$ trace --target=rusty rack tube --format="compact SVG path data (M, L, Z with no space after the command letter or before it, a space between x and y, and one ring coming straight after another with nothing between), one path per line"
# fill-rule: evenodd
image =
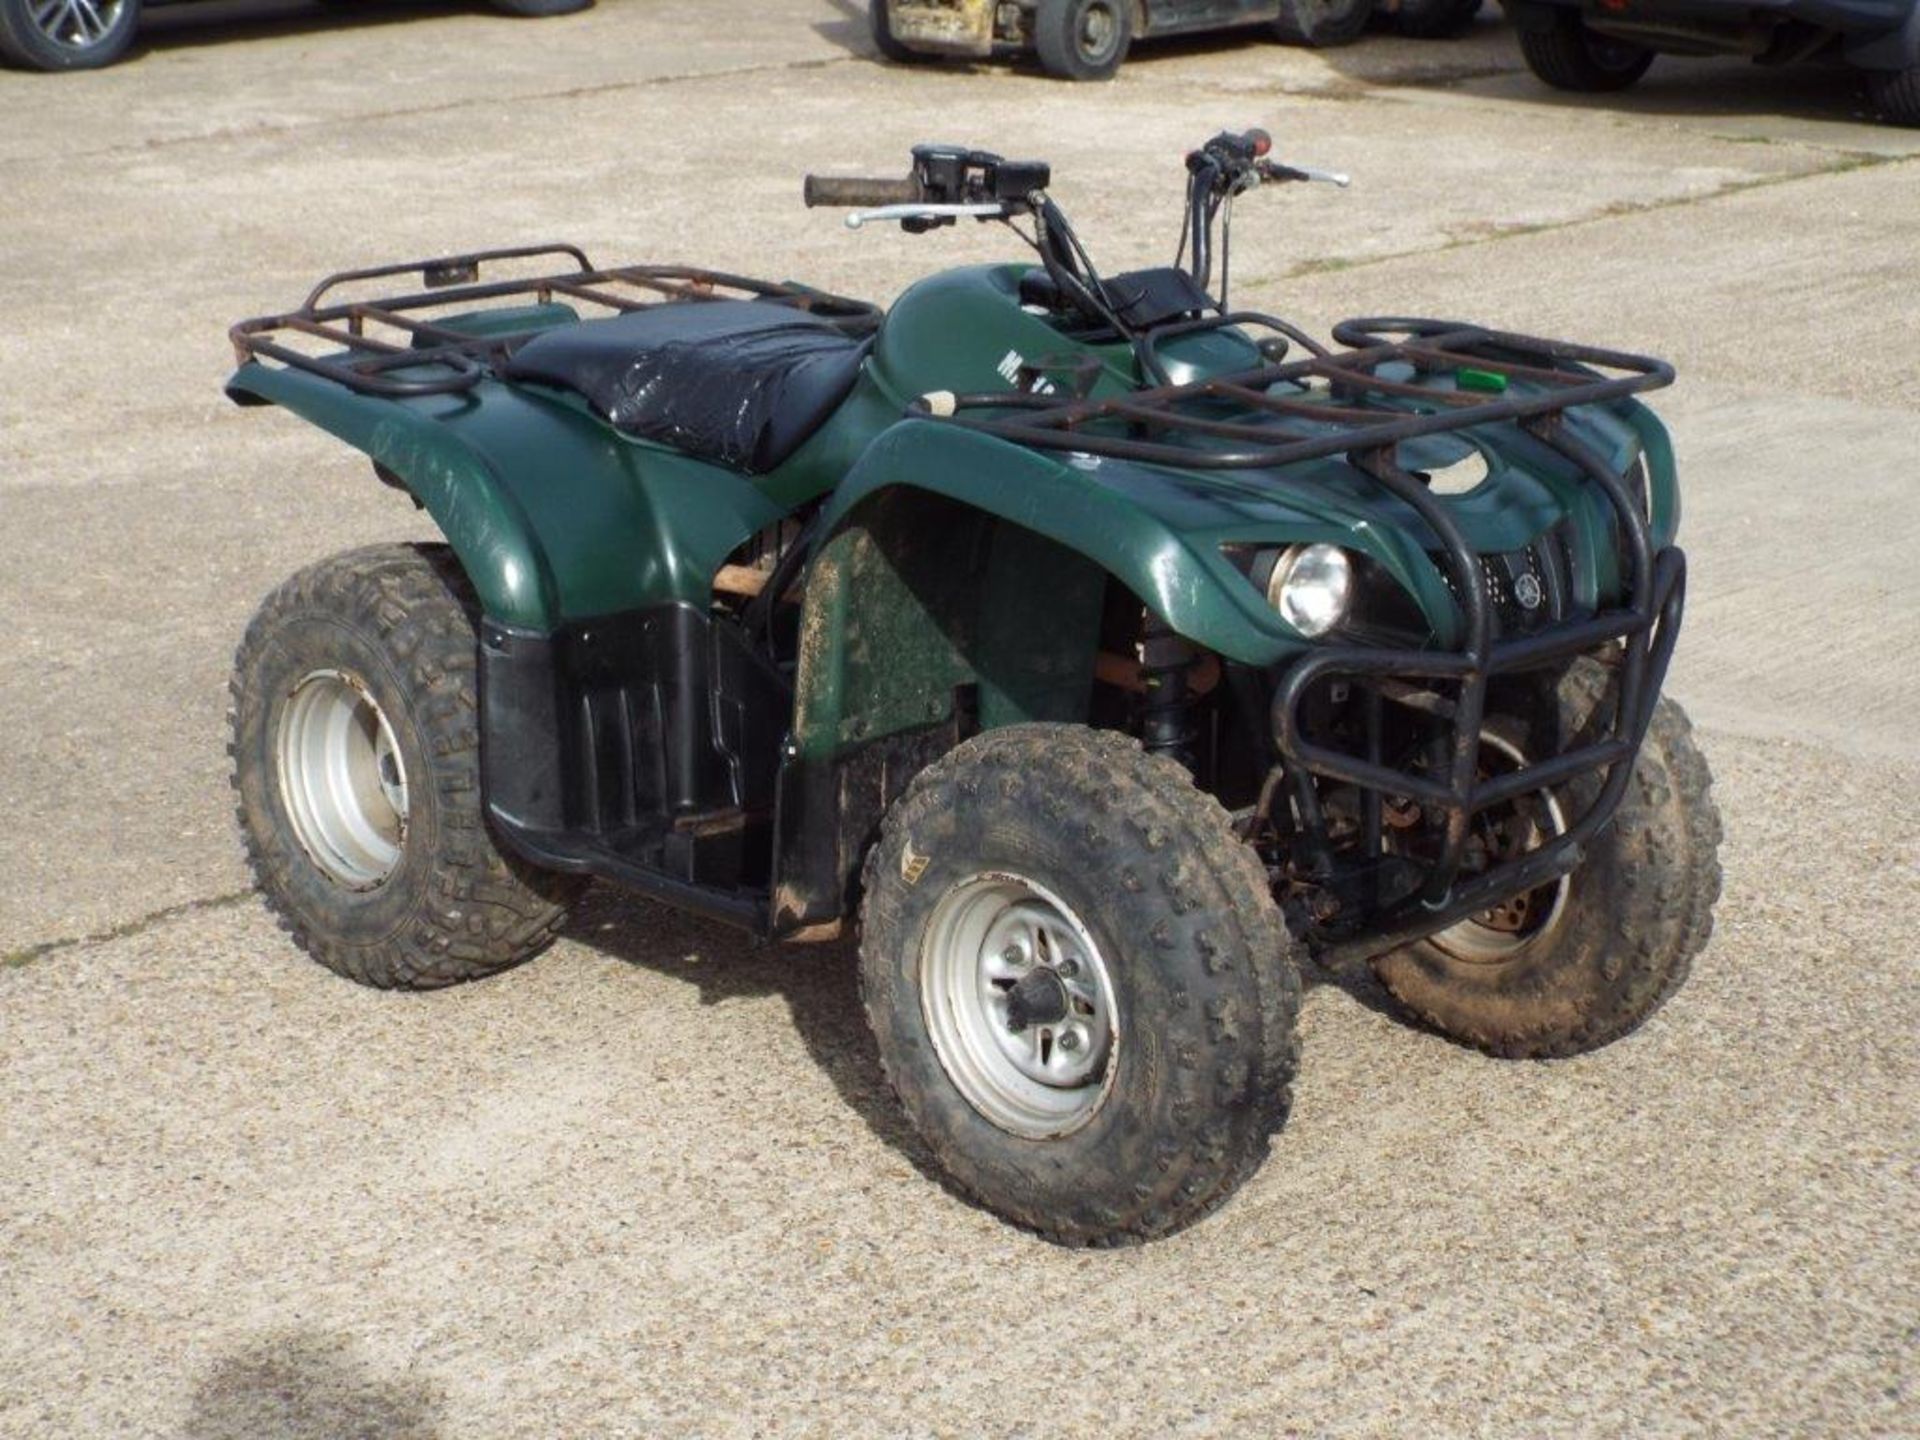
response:
M1672 366L1650 357L1447 322L1357 319L1335 328L1335 338L1358 346L1187 384L1155 387L1116 398L1073 400L1016 391L956 396L954 414L943 422L977 428L1026 446L1192 469L1265 469L1478 425L1527 420L1579 406L1605 403L1671 384ZM1426 371L1468 368L1549 387L1537 393L1462 401L1457 394L1375 377L1373 368L1398 361ZM1278 434L1270 443L1236 451L1101 432L1102 421L1199 439L1246 440ZM1229 399L1268 419L1258 426L1194 413L1189 402ZM1353 402L1338 407L1299 393L1270 394L1275 386L1324 379L1332 396ZM1366 406L1368 395L1425 399L1439 407L1429 414ZM1291 433L1271 423L1292 415L1337 426L1317 434ZM1417 340L1382 341L1381 332L1420 326ZM1217 328L1227 316L1192 325L1191 329ZM924 401L915 401L912 414L931 414ZM1604 376L1586 366L1622 372Z
M448 310L523 296L543 305L560 296L624 313L661 304L749 298L810 311L861 335L878 327L880 311L868 303L803 287L686 266L650 265L597 268L579 246L559 244L517 247L344 271L321 280L295 311L240 321L228 331L239 363L266 360L321 376L358 392L399 398L463 392L482 382L530 331L475 336L436 323L413 312ZM478 280L482 264L558 256L574 263L571 271L486 282ZM417 274L421 289L375 299L323 301L338 288ZM300 334L341 346L335 354L312 354L283 343L288 334ZM413 337L411 346L369 336L368 325L387 327Z

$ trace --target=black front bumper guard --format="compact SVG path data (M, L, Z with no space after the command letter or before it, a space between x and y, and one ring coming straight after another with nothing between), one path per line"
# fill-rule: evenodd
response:
M1309 856L1327 854L1326 829L1315 778L1351 784L1361 789L1363 834L1370 861L1382 858L1381 798L1391 796L1435 808L1446 816L1440 852L1417 891L1368 916L1362 925L1315 949L1327 964L1367 959L1430 935L1571 872L1585 859L1585 847L1611 821L1625 793L1669 664L1684 607L1685 558L1674 546L1654 553L1642 504L1596 454L1548 416L1522 422L1532 434L1572 461L1605 496L1618 520L1631 581L1625 603L1571 624L1497 643L1492 637L1492 606L1481 565L1444 507L1384 449L1353 456L1355 463L1422 517L1439 541L1463 611L1464 644L1452 652L1346 647L1317 650L1291 668L1276 689L1270 712L1280 760ZM1612 716L1597 713L1576 747L1489 779L1477 779L1486 694L1493 678L1561 663L1619 646ZM1607 777L1592 802L1557 835L1533 850L1463 880L1460 870L1473 814L1603 769ZM1382 764L1379 752L1381 681L1457 683L1442 774L1413 773ZM1301 707L1313 686L1342 679L1356 685L1367 708L1368 755L1361 757L1313 743L1302 734Z

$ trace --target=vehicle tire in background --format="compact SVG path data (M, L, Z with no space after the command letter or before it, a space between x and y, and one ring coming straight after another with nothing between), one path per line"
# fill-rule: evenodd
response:
M139 24L140 0L0 0L0 59L19 67L48 72L101 68L122 59L131 44Z
M382 545L343 553L295 574L261 604L238 650L231 687L230 746L241 831L256 884L284 927L311 956L341 975L378 988L428 989L479 978L526 960L549 945L586 881L537 870L497 847L483 809L478 732L476 600L447 546Z
M1866 71L1865 82L1869 97L1882 118L1890 123L1911 127L1920 126L1920 65L1896 71Z
M1375 9L1375 0L1281 0L1281 14L1271 25L1272 33L1283 42L1315 48L1329 48L1347 45L1359 39L1366 29Z
M1399 1004L1440 1033L1493 1054L1516 1058L1557 1058L1597 1049L1631 1032L1678 990L1712 931L1712 911L1721 889L1721 822L1711 795L1710 771L1679 704L1660 699L1622 802L1611 823L1587 843L1585 861L1567 877L1374 962L1375 972ZM1557 716L1534 719L1547 733L1531 736L1510 717L1489 721L1488 732L1516 764L1525 753L1555 753L1593 740L1595 716L1611 716L1613 673L1590 661L1573 666L1557 692ZM1537 832L1584 810L1602 783L1591 776L1549 796L1532 797Z
M1482 0L1402 0L1393 17L1394 28L1404 36L1422 39L1447 39L1459 37L1471 27L1482 6Z
M554 17L578 12L591 8L596 0L490 0L495 8L507 14L532 18Z
M1044 70L1057 77L1078 81L1097 81L1112 78L1126 57L1132 40L1132 6L1129 0L1040 0L1033 19L1035 48Z
M890 23L889 0L870 0L869 9L870 34L876 49L886 61L896 64L925 64L933 57L903 45L895 36Z
M1554 88L1580 93L1605 93L1627 89L1643 77L1655 58L1652 51L1630 42L1601 35L1586 26L1577 10L1551 6L1548 26L1540 29L1522 28L1517 32L1523 57L1535 76Z
M889 813L866 865L860 958L863 999L889 1082L940 1166L959 1188L1005 1218L1067 1245L1111 1245L1168 1234L1212 1212L1256 1169L1287 1112L1300 984L1295 952L1258 857L1233 834L1230 816L1171 759L1147 756L1129 737L1073 725L1019 725L981 734L923 772Z

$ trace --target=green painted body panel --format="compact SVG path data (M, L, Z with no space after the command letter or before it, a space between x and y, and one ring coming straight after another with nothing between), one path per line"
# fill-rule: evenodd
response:
M1369 555L1421 606L1438 645L1455 642L1458 616L1418 518L1341 459L1328 457L1275 470L1181 470L1028 449L969 428L903 417L911 401L932 391L1004 391L1022 365L1062 376L1091 358L1094 394L1118 394L1139 385L1129 351L1080 345L1019 305L1020 265L952 269L916 284L898 299L849 397L834 416L776 471L751 478L615 432L573 395L488 380L465 394L395 400L357 394L313 374L246 363L229 383L236 400L279 403L365 452L401 480L444 529L492 618L533 629L676 601L708 604L714 570L742 541L800 507L829 496L807 590L795 730L801 748L815 755L945 716L956 684L977 684L983 724L1072 715L1086 697L1102 587L1110 574L1180 633L1234 661L1272 666L1306 649L1221 548L1329 541ZM1571 529L1587 606L1610 595L1620 580L1607 515L1568 462L1515 427L1497 426L1406 442L1399 455L1409 469L1441 469L1479 449L1489 473L1475 489L1446 502L1472 546L1484 552L1516 550L1564 521ZM1620 470L1645 454L1656 543L1669 543L1680 518L1671 444L1650 411L1627 401L1566 413L1565 425ZM1261 362L1247 337L1221 332L1185 337L1162 351L1180 379L1246 370ZM539 323L571 323L566 307L544 307ZM888 497L920 496L919 509Z

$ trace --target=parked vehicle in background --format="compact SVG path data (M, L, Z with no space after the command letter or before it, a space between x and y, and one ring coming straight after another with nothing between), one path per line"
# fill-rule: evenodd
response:
M27 69L52 72L102 68L123 58L136 36L144 0L0 0L0 62ZM541 17L573 13L590 7L595 0L490 0L495 9L514 15ZM326 0L337 5L351 0Z
M870 22L875 45L886 59L903 65L942 57L983 59L1002 54L1034 53L1048 73L1072 80L1105 80L1118 71L1135 39L1243 27L1259 27L1281 41L1323 49L1356 41L1378 13L1391 16L1402 33L1422 38L1455 35L1472 22L1482 0L870 0Z
M1904 125L1920 125L1920 4L1915 0L1504 0L1529 68L1547 84L1567 91L1595 93L1627 89L1645 75L1656 55L1743 55L1765 65L1834 56L1862 70L1869 95L1885 119Z

